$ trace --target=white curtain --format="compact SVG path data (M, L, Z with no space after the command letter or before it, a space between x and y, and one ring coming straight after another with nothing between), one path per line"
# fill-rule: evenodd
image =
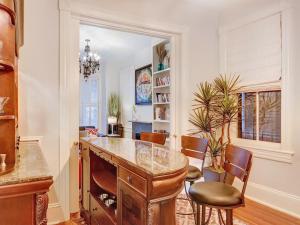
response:
M86 81L81 78L80 85L80 126L94 126L98 129L99 111L99 81L98 76L94 75L93 75Z

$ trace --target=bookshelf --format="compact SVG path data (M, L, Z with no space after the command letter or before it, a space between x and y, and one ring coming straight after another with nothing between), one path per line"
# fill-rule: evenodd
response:
M0 1L0 25L1 29L0 36L0 96L3 104L3 97L8 99L4 105L3 109L0 114L0 154L6 154L6 167L1 170L0 168L2 174L7 172L13 170L16 159L16 150L18 147L19 138L18 137L18 75L18 50L22 43L18 38L22 37L22 33L19 34L22 16L17 17L15 2L11 0L4 1Z
M152 76L153 82L152 80L153 87L152 92L153 100L152 98L153 105L152 103L153 109L153 117L152 132L166 133L168 139L170 133L171 119L171 78L170 55L171 51L170 44L170 40L165 40L161 42L153 45L153 58L152 69L153 73ZM162 47L168 52L162 63L160 62L159 57L157 53L157 47Z

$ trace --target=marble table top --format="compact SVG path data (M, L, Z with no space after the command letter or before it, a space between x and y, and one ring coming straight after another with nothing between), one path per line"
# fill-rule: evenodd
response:
M155 144L148 142L124 138L117 138L101 137L93 138L85 137L80 140L90 144L95 147L106 151L111 154L128 162L128 163L141 169L147 173L153 176L157 176L162 175L173 173L180 170L185 168L188 164L188 159L185 155L178 151L174 150L162 145Z
M0 186L30 182L43 180L52 179L52 177L48 169L47 164L44 158L41 150L38 143L32 142L20 142L20 146L17 155L15 167L13 171L4 175L0 176Z

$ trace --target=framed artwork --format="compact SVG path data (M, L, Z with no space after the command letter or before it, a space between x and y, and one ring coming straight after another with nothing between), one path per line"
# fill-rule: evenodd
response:
M135 104L138 105L151 105L152 103L152 65L150 64L148 65L143 67L135 70Z

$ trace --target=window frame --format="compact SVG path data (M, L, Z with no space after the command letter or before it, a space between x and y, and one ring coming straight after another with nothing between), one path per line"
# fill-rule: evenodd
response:
M87 124L85 125L81 123L84 121L82 116L85 109L88 107L91 109L93 107L96 107L97 109L97 114L96 112L97 118L96 126L95 127L99 129L99 118L100 120L99 113L99 108L100 102L99 98L100 88L100 81L97 75L97 74L90 76L87 81L82 80L81 82L87 82L91 83L93 79L94 80L97 82L98 95L97 100L96 102L92 102L91 99L91 94L89 94L87 102L82 102L80 98L80 126L92 126L95 124L91 124L91 110L89 112L89 124ZM89 85L91 85L90 83Z
M258 139L254 140L239 138L238 135L238 126L237 122L231 129L232 134L232 143L239 146L253 151L255 156L262 158L272 159L271 160L284 162L291 163L292 161L292 157L294 153L286 150L286 146L284 141L286 141L285 136L286 134L283 128L284 123L286 122L286 118L284 116L285 111L283 102L284 100L283 94L282 81L271 81L267 82L252 84L241 84L242 87L239 93L249 92L253 92L257 93L263 91L271 91L280 90L281 92L281 143L262 141ZM256 116L258 116L258 110L256 110ZM258 125L255 129L259 129ZM255 104L258 104L257 100ZM258 98L258 95L255 96Z
M293 99L292 92L290 91L293 87L290 67L292 51L292 46L290 46L291 37L294 32L292 28L292 15L290 6L282 5L281 7L275 8L267 12L259 14L253 14L249 16L245 16L243 19L224 25L219 28L219 60L220 64L219 73L227 73L227 53L228 49L227 42L228 33L237 28L273 15L280 12L281 17L282 51L282 62L281 96L282 96L281 103L281 129L282 135L281 140L281 144L275 143L267 143L235 138L234 131L232 137L232 144L248 149L253 152L255 157L261 158L269 160L287 163L293 163L294 150L292 144L292 132L293 122L291 109L293 108L291 99ZM273 82L265 82L266 86ZM235 129L233 125L231 129Z
M280 142L275 142L263 141L258 138L260 138L259 131L260 127L259 118L260 114L259 105L260 107L259 98L259 93L262 92L280 91L282 95L282 92L281 85L280 81L275 81L271 82L268 82L267 86L263 84L259 84L244 86L238 93L238 94L245 93L255 93L256 113L256 138L255 140L238 137L239 132L238 128L239 130L238 123L236 127L237 131L236 139L246 140L260 142L265 142L267 146L269 142L270 143L274 143L280 145L281 145L282 141L283 134L282 129L282 100L281 103L281 128L280 130L281 134L281 138Z

